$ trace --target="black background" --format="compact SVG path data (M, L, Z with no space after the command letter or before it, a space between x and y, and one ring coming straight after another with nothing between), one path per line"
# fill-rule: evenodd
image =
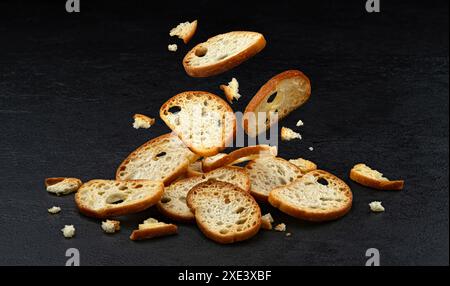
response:
M82 0L80 14L67 14L64 1L0 1L0 135L0 265L64 265L66 248L75 247L80 250L82 265L364 265L366 249L374 247L380 249L382 265L449 265L448 211L449 173L448 95L448 1L381 1L381 13L366 13L364 1L263 1L255 2L233 1L167 1L157 5L151 1L105 1L97 2ZM260 86L272 76L287 69L301 69L312 81L312 96L307 103L284 120L281 125L299 130L304 140L279 143L279 155L285 158L305 157L345 180L353 190L354 206L347 216L334 222L313 224L297 221L268 206L262 206L263 212L270 211L277 223L284 222L292 236L287 238L283 232L262 231L249 241L227 246L219 245L205 238L194 225L179 225L179 235L136 243L127 238L140 221L150 216L164 219L154 209L122 218L122 230L116 235L104 235L98 221L81 216L76 210L72 195L59 197L48 194L43 185L44 178L52 176L73 176L86 180L94 178L113 178L115 170L128 153L146 141L169 131L160 119L148 130L136 130L131 127L133 113L143 113L157 118L159 107L171 96L186 90L205 90L221 95L218 86L234 77L240 81L242 98L232 107L241 112ZM181 66L182 57L195 44L213 35L232 30L253 30L264 34L269 44L260 54L229 72L206 79L189 78ZM358 162L364 162L383 172L390 178L403 178L406 182L404 192L375 191L358 185L348 179L349 169ZM188 45L168 36L168 31L180 21L199 19L199 30ZM74 224L77 230L75 239L64 239L60 231L64 224ZM386 213L373 214L367 204L374 200L381 200L386 208ZM50 216L46 210L53 205L62 206L62 213ZM167 51L168 43L178 43L179 49L175 54ZM306 126L297 129L295 123L301 118Z

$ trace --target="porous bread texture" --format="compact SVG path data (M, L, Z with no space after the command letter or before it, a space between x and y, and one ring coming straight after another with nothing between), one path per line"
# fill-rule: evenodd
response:
M189 207L194 213L197 224L202 232L209 238L220 243L231 243L248 239L256 234L259 230L261 223L261 212L259 207L251 195L247 192L232 184L214 180L209 180L197 185L189 191L187 198L187 203Z
M77 191L82 184L81 180L80 180L76 178L72 178L56 177L54 178L49 178L45 179L46 190L51 193L53 193L59 196L60 195L66 195Z
M220 89L223 90L225 95L227 99L230 104L234 101L232 100L238 100L241 96L239 93L239 83L236 78L232 78L232 80L226 85L220 85Z
M202 91L188 91L176 95L163 104L160 110L160 115L163 120L180 138L192 151L201 156L213 156L222 150L233 140L236 129L236 118L234 113L230 106L222 99L214 94Z
M313 162L302 158L299 158L295 159L290 159L289 162L297 166L301 171L304 174L317 169L317 165Z
M282 127L281 132L281 137L282 141L289 141L295 139L302 139L301 135L297 132L296 132L291 129L286 127Z
M159 222L159 221L153 218L149 218L141 224L139 224L138 229L133 231L130 237L131 240L140 240L147 239L164 236L176 234L177 232L177 226L173 224L168 224L163 222Z
M311 85L309 79L301 72L297 70L289 70L275 76L262 86L246 107L244 114L243 121L244 129L248 135L255 136L269 128L273 124L287 116L288 114L302 105L309 99L311 92ZM264 116L263 119L259 117Z
M189 21L178 24L178 25L170 30L169 35L172 36L176 36L181 39L182 39L185 44L189 42L189 41L193 36L194 35L197 28L197 20L193 20L195 21L189 22Z
M323 221L336 219L344 215L350 210L352 203L352 194L350 189L343 181L331 174L321 170L315 170L306 174L302 177L287 185L273 189L270 193L268 200L273 206L290 215L302 219L312 221Z
M373 169L366 165L361 163L362 164L357 164L351 169L350 174L350 178L355 181L365 186L381 190L399 190L403 189L404 184L404 180L394 180L392 181L387 178L383 176L383 174L378 171Z
M116 180L135 180L144 179L158 181L162 181L167 184L186 172L188 165L200 157L195 154L174 134L170 133L158 137L149 141L131 153L121 164L117 169L116 176Z
M157 203L160 199L164 190L164 186L161 181L139 180L122 181L108 180L91 180L81 186L75 197L76 204L81 213L92 217L103 218L128 214L138 212L144 210Z
M136 114L132 117L134 118L133 127L133 128L137 129L144 128L142 129L147 129L151 127L155 122L155 119L141 114Z
M267 201L267 199L271 190L277 187L286 185L301 177L302 173L298 167L279 157L261 157L248 163L245 168L250 177L251 187L250 191L253 196L259 200L263 201Z
M242 168L234 167L223 167L199 176L192 177L180 180L166 187L160 202L158 204L158 208L162 214L172 219L179 221L189 222L194 220L194 215L186 204L186 198L189 191L196 185L207 180L212 179L231 183L248 192L250 188L250 181L248 175Z

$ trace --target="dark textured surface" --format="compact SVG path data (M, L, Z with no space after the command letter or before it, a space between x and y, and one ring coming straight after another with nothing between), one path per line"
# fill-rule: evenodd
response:
M80 250L83 265L343 265L364 265L366 248L374 247L380 249L382 265L449 265L448 195L449 191L448 74L448 1L428 1L415 4L409 1L382 1L382 13L369 15L364 9L364 1L318 1L315 5L286 3L250 5L238 4L238 11L223 15L224 4L208 8L204 0L170 11L169 6L160 8L145 2L125 1L121 4L105 1L95 5L82 1L82 14L67 15L62 4L27 4L21 1L13 5L2 1L0 5L0 193L0 264L64 265L66 248L75 247ZM153 210L123 218L122 230L116 235L104 235L97 221L81 216L76 210L72 195L60 198L47 194L43 186L43 178L51 176L73 176L84 179L113 177L115 169L130 151L151 138L169 131L160 119L150 130L133 130L131 116L136 112L157 116L160 105L170 97L183 90L205 90L220 94L219 85L234 77L239 78L243 98L232 108L242 110L259 87L274 74L290 68L300 69L311 78L313 91L310 101L283 121L282 125L293 128L299 118L306 123L300 130L304 140L280 144L280 156L288 158L303 156L347 181L354 193L354 207L347 216L337 221L323 224L307 224L288 217L268 206L262 206L263 211L270 211L278 222L286 222L291 238L282 233L262 231L251 241L227 246L218 245L206 239L194 225L179 225L179 236L134 243L127 238L137 223L151 215L160 216ZM266 49L250 61L227 73L207 79L192 79L182 69L181 60L186 51L196 43L218 33L241 29L263 32L268 42ZM403 192L381 192L359 186L348 179L348 170L357 162L365 162L384 172L388 177L405 179L406 186ZM199 31L188 46L168 37L168 30L179 21L199 18ZM74 224L77 230L76 238L67 240L59 232L65 224ZM380 199L388 210L381 214L370 213L367 203ZM60 204L62 211L59 215L47 215L47 207ZM167 52L167 43L178 42L179 50L176 54Z

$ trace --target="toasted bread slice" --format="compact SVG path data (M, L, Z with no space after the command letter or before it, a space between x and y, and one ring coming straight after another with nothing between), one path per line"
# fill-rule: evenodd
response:
M361 163L356 165L351 169L350 174L350 178L354 181L362 185L376 189L381 190L402 190L404 186L404 180L398 180L392 181L387 178L383 176L383 174L376 170L372 169L368 166Z
M157 203L161 198L164 191L164 187L163 183L159 181L141 180L118 181L112 180L91 180L81 186L75 196L75 201L80 212L88 216L99 218L106 218L112 216L118 216L138 212L144 210Z
M155 118L151 118L142 114L135 114L133 117L134 121L133 124L133 128L138 129L142 128L147 129L151 127L155 122Z
M142 224L139 224L138 229L133 231L130 237L131 240L141 240L170 235L177 234L177 226L173 224L169 224L162 222L160 222L153 218L146 219Z
M149 141L131 153L121 164L117 170L116 175L116 180L129 180L144 179L158 181L162 181L167 185L178 177L185 173L189 164L197 160L199 156L190 151L188 147L175 135L171 133L160 136Z
M248 192L250 188L250 180L248 175L243 168L235 167L224 167L202 175L184 179L176 182L166 187L160 202L158 204L158 208L162 214L170 218L178 221L189 222L194 221L194 216L193 214L186 204L186 197L188 192L196 185L209 179L215 179L217 180L231 183Z
M199 176L203 175L202 162L203 161L199 160L193 163L188 166L186 174L188 178L189 177Z
M64 195L69 194L73 192L76 192L82 184L81 180L74 178L55 177L53 178L49 178L45 179L45 185L48 192L53 193L59 196L60 195Z
M230 104L232 104L233 100L238 100L241 96L239 93L239 84L236 78L232 78L232 80L226 85L220 85L220 89L224 91L225 96Z
M214 180L209 180L193 187L189 192L187 198L187 203L189 207L195 215L196 222L202 232L209 238L219 243L231 243L248 239L255 235L259 231L261 224L261 212L258 205L249 193L232 184Z
M352 205L352 194L351 190L347 184L335 176L327 172L320 170L315 170L306 174L301 178L296 180L290 184L276 188L269 193L269 203L283 212L297 218L310 221L322 221L333 220L343 216L349 211Z
M277 149L275 146L263 145L256 145L254 146L250 146L238 149L233 151L228 154L220 155L224 153L219 153L218 155L211 157L204 158L202 161L202 165L203 171L208 172L223 166L238 164L247 161L253 160L260 157L267 156L271 156L273 157L277 155Z
M298 167L279 157L263 157L250 161L245 167L250 177L251 187L250 192L255 198L261 201L267 201L267 199L271 190L277 187L286 185L301 177L302 173Z
M222 73L235 67L260 52L265 47L266 42L262 34L256 32L242 31L235 31L215 36L202 43L195 46L192 50L188 52L183 60L183 65L188 75L195 77L208 77Z
M192 151L202 156L213 156L222 150L233 140L236 129L236 118L230 106L221 98L211 93L200 91L187 91L179 94L173 97L163 104L160 110L160 115L163 120L180 138Z
M169 33L170 36L176 36L181 39L182 39L185 44L187 44L194 35L196 31L198 22L197 23L197 19L192 22L184 22L179 24L174 28L171 29Z
M311 87L309 79L301 72L297 70L289 70L275 76L262 86L246 107L243 118L243 126L246 133L253 137L271 127L271 125L287 116L288 114L302 105L309 99L311 92ZM265 113L266 118L258 118ZM277 119L272 115L277 114Z
M304 174L317 169L317 165L313 162L302 158L299 158L295 159L290 159L289 162L297 166L301 171Z

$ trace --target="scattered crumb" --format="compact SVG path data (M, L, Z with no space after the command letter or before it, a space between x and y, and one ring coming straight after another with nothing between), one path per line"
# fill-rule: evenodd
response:
M286 225L283 223L281 223L277 225L273 228L277 231L282 232L286 231Z
M48 212L51 214L56 214L60 212L61 210L61 208L57 206L54 206L50 208L49 207Z
M274 221L270 213L267 213L261 217L262 222L261 226L263 229L270 230L272 229L272 224Z
M385 210L385 208L383 207L381 202L379 201L374 201L369 204L369 205L372 212L384 212Z
M288 232L289 233L286 233L287 238L288 237L292 235L292 234Z
M241 96L239 93L239 84L236 78L232 78L232 80L227 84L229 85L220 85L220 89L224 91L226 97L229 102L232 103L233 99L238 100Z
M65 225L63 229L60 230L63 232L63 236L66 238L72 238L75 234L75 229L73 225Z
M310 151L313 151L314 149L312 146L308 148Z
M304 124L302 120L298 120L298 122L296 124L297 127L303 126Z
M155 118L151 118L141 114L136 114L132 117L134 118L133 127L136 129L142 128L147 129L151 127L155 122Z
M109 233L110 234L115 233L115 232L120 230L120 221L112 220L105 220L107 221L102 221L101 227L105 233Z
M281 132L281 139L284 141L289 141L295 139L299 139L301 140L302 138L300 134L296 132L291 129L286 127L282 127Z
M177 44L169 44L168 46L168 50L172 52L176 52L178 47Z

